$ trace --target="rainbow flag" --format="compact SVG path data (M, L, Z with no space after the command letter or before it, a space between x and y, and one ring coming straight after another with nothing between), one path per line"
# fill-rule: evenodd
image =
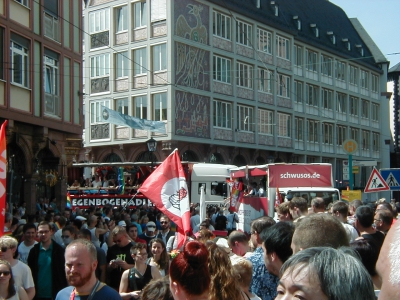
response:
M71 201L69 194L68 192L67 194L67 198L66 207L71 209L72 208Z

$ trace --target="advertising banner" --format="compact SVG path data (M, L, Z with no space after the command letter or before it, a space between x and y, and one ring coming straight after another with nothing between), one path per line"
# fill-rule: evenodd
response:
M274 165L269 165L268 169L269 179L269 187L277 187L281 188L290 187L333 187L332 172L331 165L327 164L276 164Z

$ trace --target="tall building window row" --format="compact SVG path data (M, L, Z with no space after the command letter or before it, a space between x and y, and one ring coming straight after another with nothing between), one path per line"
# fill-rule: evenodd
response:
M243 87L248 88L252 88L253 86L253 68L251 65L245 64L246 63L237 62L237 85Z
M258 86L258 90L263 92L272 93L272 87L273 73L270 71L265 69L259 68L258 71L258 80L259 84Z
M252 39L252 25L249 24L242 21L237 21L236 38L237 43L240 44L251 47L253 46Z
M134 56L133 54L134 60L133 64L134 76L146 75L147 71L147 49L145 48L139 48L133 50Z
M313 120L307 120L308 136L306 137L308 137L307 141L313 143L318 143L319 141L319 131L318 129L319 121Z
M136 29L147 26L147 3L144 1L138 1L140 2L136 2L133 4L134 16L134 28Z
M342 93L337 92L336 95L336 111L339 113L347 113L347 95Z
M258 126L258 132L262 134L267 134L272 135L273 133L273 128L275 127L273 123L273 112L268 110L262 109L258 109L258 122L257 120Z
M237 128L242 131L254 132L254 127L255 121L254 123L253 107L238 105L237 108Z
M90 12L89 15L89 33L91 34L100 32L107 31L110 29L110 11L109 7L104 9Z
M60 117L60 106L59 88L60 84L59 63L59 55L49 50L45 49L45 54L43 58L44 64L44 81L45 103L45 114L50 114L50 115Z
M115 10L116 18L116 32L120 32L127 31L128 29L128 6L124 5L126 6L117 7Z
M282 58L288 60L290 60L290 42L288 39L278 35L276 35L276 53L277 57Z
M332 77L332 68L333 62L332 58L325 55L321 55L321 74L330 77Z
M167 69L167 55L166 44L165 43L161 44L152 46L153 64L153 71L155 72L159 71L163 71Z
M317 58L318 56L317 52L307 49L306 50L306 68L308 71L317 72L318 60Z
M128 51L124 51L116 54L116 68L115 72L116 74L116 78L124 78L129 76L130 68L130 60L128 56Z
M214 55L213 60L213 79L220 82L231 84L231 60L223 57Z
M295 140L300 141L304 141L304 118L295 117L295 125L294 130L295 137L294 135Z
M293 61L294 65L301 68L303 65L303 47L298 45L294 45L293 57Z
M23 87L29 87L29 42L26 40L18 36L12 34L12 39L10 42L10 50L11 66L10 70L11 74L11 82L14 84L19 85Z
M322 105L324 109L332 110L333 108L333 91L331 90L326 89L322 89Z
M277 77L277 95L280 96L287 98L290 98L290 77L282 74L278 74Z
M272 55L272 34L270 31L264 30L260 28L257 28L257 36L258 42L257 47L259 51L267 53Z
M147 119L148 117L148 109L147 96L145 95L140 95L142 96L137 96L133 98L134 109L133 116L138 117L136 118Z
M213 126L221 128L230 129L232 128L232 103L218 100L214 100L213 103Z
M323 143L327 145L333 145L333 140L334 134L333 130L334 128L332 123L323 123Z
M306 104L310 106L319 107L319 90L318 86L307 84L306 85Z
M102 54L95 56L91 57L91 78L102 77L109 76L110 74L110 54L108 53L104 53L106 54Z

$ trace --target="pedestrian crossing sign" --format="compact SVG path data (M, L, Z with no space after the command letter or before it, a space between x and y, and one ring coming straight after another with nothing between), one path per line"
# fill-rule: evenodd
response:
M393 191L400 190L400 169L398 168L393 168L389 169L380 169L380 173L388 185L391 191L392 190Z
M364 191L366 193L377 192L382 191L386 191L390 190L390 188L386 181L383 178L376 168L373 168L372 172L370 176L367 184Z

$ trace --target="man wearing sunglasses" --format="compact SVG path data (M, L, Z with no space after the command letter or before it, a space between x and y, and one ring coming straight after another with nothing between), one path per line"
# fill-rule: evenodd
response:
M49 223L45 221L41 221L38 226L38 232L40 243L36 244L31 250L28 257L28 264L31 269L36 289L36 293L35 300L47 300L54 299L59 291L67 286L67 283L65 275L62 271L65 267L64 248L52 240L53 231Z
M166 246L168 241L171 236L175 236L175 232L173 232L170 230L171 226L170 219L165 215L161 215L160 219L161 231L158 233L157 238L159 238L163 240Z
M10 263L13 275L15 285L20 286L24 288L28 295L29 300L33 299L35 295L35 287L30 268L22 262L14 258L17 250L18 242L16 239L10 236L2 236L0 239L0 259L8 261Z

